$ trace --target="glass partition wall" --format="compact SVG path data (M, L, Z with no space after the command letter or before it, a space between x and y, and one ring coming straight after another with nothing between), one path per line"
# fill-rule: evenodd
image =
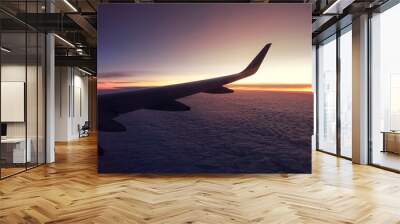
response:
M25 149L30 146L26 144L27 137L26 134L26 109L25 105L26 83L26 63L25 32L6 33L1 32L1 44L2 48L1 57L1 73L0 77L1 85L1 108L1 142L0 146L1 154L1 177L8 176L22 171L26 169L26 161L29 162L30 152Z
M345 28L339 31L334 35L319 43L317 49L317 83L318 87L317 96L317 148L318 150L350 159L352 156L352 150L351 146L352 140L352 99L352 43L351 24Z
M0 64L1 68L0 79L1 83L0 88L1 96L0 115L1 125L0 164L0 179L4 178L37 166L41 164L45 163L45 35L26 24L1 11L0 14L0 43L1 49ZM31 10L39 10L39 6L21 1L18 6L28 12L35 12ZM37 0L34 4L39 4Z
M331 153L336 153L336 136L337 132L336 117L336 84L337 80L336 63L336 36L333 36L320 44L317 51L318 55L318 114L318 149Z
M398 30L398 25L400 21L400 3L385 11L373 15L371 19L371 63L370 94L370 138L371 142L370 155L370 163L379 166L395 170L400 171L400 65L399 61L400 43L400 33Z
M339 93L340 99L340 104L339 108L340 114L340 155L348 158L352 158L352 37L351 26L349 26L341 31L339 55L340 81Z

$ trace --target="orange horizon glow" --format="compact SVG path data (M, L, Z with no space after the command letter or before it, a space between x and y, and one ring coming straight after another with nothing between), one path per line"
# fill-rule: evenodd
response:
M285 84L278 83L274 84L230 84L226 86L235 90L256 91L265 91L288 92L313 92L311 84ZM169 85L176 84L178 83L154 82L97 82L97 90L115 90L127 88L144 88L164 86Z

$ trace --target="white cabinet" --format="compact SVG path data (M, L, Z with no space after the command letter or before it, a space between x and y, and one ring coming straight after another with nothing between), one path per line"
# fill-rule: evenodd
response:
M20 163L31 162L32 158L31 148L32 146L32 142L30 138L26 139L26 143L24 138L8 138L6 139L2 139L1 141L2 147L11 147L12 149L12 162L15 163ZM25 146L27 142L27 146L25 151Z

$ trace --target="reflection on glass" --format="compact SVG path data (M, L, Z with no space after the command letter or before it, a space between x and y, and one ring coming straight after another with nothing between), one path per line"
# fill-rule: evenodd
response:
M400 73L398 74L391 74L390 79L390 126L390 130L400 130L400 102L399 98L400 94Z
M318 91L319 89L318 98L318 142L318 148L327 152L336 153L336 41L334 37L333 40L319 46L318 51Z
M22 171L26 169L26 162L29 162L31 158L30 144L26 140L25 98L26 84L26 47L25 40L26 36L24 32L18 33L1 33L1 45L10 51L1 51L1 121L3 128L1 143L1 173L2 177L8 176Z
M38 123L37 116L38 118L37 109L37 95L38 87L37 89L38 69L37 65L38 61L37 50L37 45L38 37L36 32L29 31L27 34L27 83L27 97L26 101L27 107L26 106L27 116L27 136L28 150L30 147L30 160L28 160L27 167L29 168L33 167L37 165L38 151L37 137L38 127L37 128Z
M341 155L347 157L352 158L352 33L350 29L349 31L341 35L340 40L340 109L341 133L341 142Z
M1 71L1 108L1 134L2 138L0 148L0 178L2 178L36 166L45 162L45 59L46 55L45 50L45 35L22 24L15 21L8 27L12 27L10 30L0 29L1 39L0 43L2 48L0 61ZM19 1L18 4L12 2L0 1L0 5L14 11L20 15L26 12L31 13L45 13L45 0L36 1ZM13 21L14 19L0 12L0 16L5 20Z
M400 45L399 41L400 37L397 27L400 20L400 5L397 5L392 8L380 14L373 15L372 21L372 57L371 92L372 148L372 163L393 169L400 170L400 107L399 103L400 89L400 65L398 55L400 51Z

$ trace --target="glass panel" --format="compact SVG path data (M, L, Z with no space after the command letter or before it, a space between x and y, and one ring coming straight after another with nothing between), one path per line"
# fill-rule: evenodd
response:
M1 171L2 177L8 176L24 170L26 165L26 161L30 161L31 156L30 155L31 152L26 150L26 129L25 104L26 82L26 32L1 33L1 42L2 48L7 50L1 50L1 120L3 132L2 131L1 148Z
M45 68L45 35L34 30L25 24L6 15L0 12L1 47L2 47L0 60L1 70L1 105L2 139L0 147L0 177L3 178L10 175L45 162ZM5 2L1 1L0 6L13 14L32 13L45 13L45 0L34 1L9 1ZM39 21L31 21L33 24ZM33 16L30 20L37 18Z
M38 144L37 142L38 148L38 164L42 164L45 163L45 61L46 57L45 50L45 35L39 32L38 39L39 37L38 44L38 75L37 79L38 83Z
M320 45L318 49L318 91L319 89L318 98L318 149L326 151L332 153L336 153L336 40L334 36L331 41Z
M372 124L371 128L372 140L372 163L393 169L400 170L400 107L399 103L400 89L400 64L398 58L398 52L400 52L400 45L399 41L400 37L397 27L400 20L400 5L397 5L392 8L380 14L375 14L371 20L372 30L372 49L371 100L371 118Z
M37 136L38 132L38 59L38 33L34 30L27 29L27 34L27 92L26 96L27 96L26 102L27 106L26 110L27 112L27 151L31 150L30 156L31 156L30 160L27 164L28 169L29 168L37 166L38 162L38 140ZM31 2L27 2L26 12L31 13L37 13L39 10L38 1L33 1ZM39 22L34 20L38 17L34 17L31 19L33 23Z
M27 35L27 60L27 83L26 81L27 89L26 100L27 106L26 111L27 109L27 148L29 152L30 158L27 163L28 168L33 167L37 165L38 155L38 145L37 141L38 123L38 109L37 105L38 91L37 85L38 81L37 73L38 75L38 66L37 68L38 58L37 53L38 37L36 32L28 32Z
M341 131L341 155L347 157L352 158L352 33L350 29L349 31L341 35L340 40L340 104L340 109Z

